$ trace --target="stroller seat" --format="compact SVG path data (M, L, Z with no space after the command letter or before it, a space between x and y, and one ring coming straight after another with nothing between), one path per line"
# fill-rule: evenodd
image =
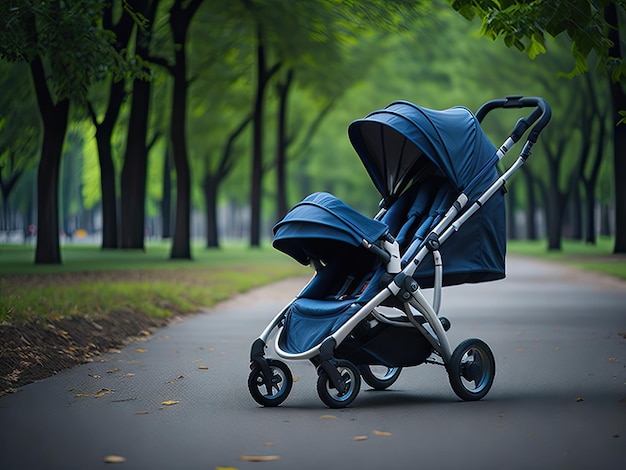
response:
M301 353L316 345L322 340L336 331L361 308L360 304L355 303L353 299L339 300L321 300L306 298L298 298L291 304L285 317L284 332L281 336L280 346L286 351L294 354Z

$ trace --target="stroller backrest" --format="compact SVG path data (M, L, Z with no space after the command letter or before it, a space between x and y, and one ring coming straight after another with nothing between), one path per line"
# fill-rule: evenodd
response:
M382 219L390 228L390 232L394 235L400 246L400 250L402 254L418 239L423 240L446 212L454 200L456 194L451 185L445 178L433 177L427 180L412 186L396 201Z

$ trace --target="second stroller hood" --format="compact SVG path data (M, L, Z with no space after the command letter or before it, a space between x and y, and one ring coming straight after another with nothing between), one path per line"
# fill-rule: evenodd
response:
M456 107L441 111L427 109L406 101L395 101L385 108L368 114L365 118L353 121L349 126L348 133L353 146L361 159L373 182L385 201L393 202L420 173L434 164L437 170L451 182L458 191L464 191L471 202L480 195L498 176L492 159L497 150L484 133L477 119L471 111L463 107ZM493 165L491 169L484 168Z
M310 255L307 251L305 240L314 241L331 241L345 243L351 246L359 246L363 240L373 243L389 231L386 224L370 218L360 213L329 193L319 192L310 195L293 207L285 217L275 225L273 247L287 254L304 265L308 264Z

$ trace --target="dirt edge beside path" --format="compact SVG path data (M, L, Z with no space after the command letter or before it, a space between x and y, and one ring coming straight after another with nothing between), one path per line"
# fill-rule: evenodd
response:
M143 314L125 311L112 313L102 317L74 316L53 320L45 320L39 319L17 324L0 323L0 341L2 345L0 352L0 396L14 391L19 387L51 376L61 371L92 360L96 356L112 349L119 348L139 336L149 336L157 329L165 326L171 319L149 317Z

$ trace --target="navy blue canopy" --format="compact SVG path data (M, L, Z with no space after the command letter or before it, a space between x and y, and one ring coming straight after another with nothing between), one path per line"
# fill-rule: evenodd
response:
M311 254L306 240L341 242L355 247L360 245L364 239L372 244L389 231L387 225L381 222L370 218L360 213L329 193L319 192L310 195L291 209L287 215L273 227L274 235L273 247L289 255L302 264L308 265Z
M372 112L364 118L351 123L348 130L349 137L377 189L386 201L391 203L401 194L411 181L427 179L434 168L452 183L456 190L465 192L472 203L497 177L494 157L496 149L483 132L474 114L465 107L455 107L441 111L427 109L406 101L395 101L384 109Z

